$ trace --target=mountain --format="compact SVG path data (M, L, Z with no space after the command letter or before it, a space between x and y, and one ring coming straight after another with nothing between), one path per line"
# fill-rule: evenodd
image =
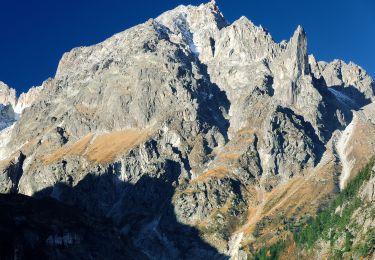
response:
M107 246L112 242L120 248L107 252L109 258L119 258L118 249L125 259L238 259L281 256L290 253L286 257L323 258L320 248L306 249L302 238L297 246L294 242L295 232L303 230L352 183L375 152L375 110L374 99L375 83L367 73L357 65L337 60L330 63L318 61L308 52L306 32L299 25L289 41L275 42L268 31L243 17L230 24L225 19L214 1L198 6L180 6L144 23L117 34L97 45L76 48L62 56L55 76L17 99L14 91L2 84L0 99L2 106L1 121L4 126L0 133L0 192L6 194L5 201L12 200L16 193L34 197L20 197L9 207L14 217L18 216L18 201L29 200L47 209L46 197L52 199L56 208L66 207L96 218L106 218L111 224L96 224L104 230L114 229L120 234L122 244L109 234L102 242ZM46 239L37 244L48 257L65 258L67 252L77 252L89 259L96 258L88 251L99 242L94 239L81 247L66 245L67 251L52 254ZM56 235L46 225L43 218L43 234L35 235L42 238ZM80 219L74 224L97 234ZM374 216L370 213L363 217L365 222L374 224ZM369 190L372 183L369 178L362 183L365 190ZM370 248L362 255L370 259L375 249ZM331 256L337 248L326 247L324 253ZM359 242L362 233L350 232ZM62 230L64 225L58 216L54 216ZM21 211L24 216L30 214L26 208Z

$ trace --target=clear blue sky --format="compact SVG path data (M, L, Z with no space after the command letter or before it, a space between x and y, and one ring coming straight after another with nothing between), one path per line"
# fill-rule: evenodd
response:
M165 10L171 9L180 4L198 4L203 1L190 0L137 0L133 1L121 0L63 0L59 1L37 0L0 0L0 80L15 88L20 92L26 90L33 85L39 85L43 80L54 76L58 62L64 52L68 51L74 47L95 44L118 32L157 16ZM336 58L354 62L362 66L370 75L375 76L375 0L273 0L216 0L227 21L232 22L244 14L256 24L260 24L269 30L275 40L279 41L290 37L299 23L304 27L308 36L309 52L314 54L320 60L330 61Z

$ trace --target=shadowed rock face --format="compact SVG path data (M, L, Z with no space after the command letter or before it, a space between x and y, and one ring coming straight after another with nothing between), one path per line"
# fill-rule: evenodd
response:
M76 208L67 206L49 198L38 200L22 195L17 194L13 195L6 195L2 194L0 197L0 204L2 209L2 213L0 217L0 253L1 259L58 259L75 258L83 259L104 258L111 256L122 259L126 259L123 254L123 242L121 241L119 232L115 230L109 220L102 218L96 218ZM101 245L103 240L111 241L111 244Z
M375 114L372 102L374 82L359 66L338 61L330 63L318 62L308 53L306 32L299 26L289 41L276 43L268 32L244 17L228 25L216 4L212 2L198 6L180 6L144 23L117 34L97 45L76 48L63 55L54 78L46 80L41 87L34 88L16 100L14 91L0 84L0 124L5 125L0 133L0 192L5 193L18 193L40 198L51 197L99 218L106 217L112 220L111 227L121 234L120 252L137 259L219 259L224 258L242 259L253 256L260 245L286 233L272 227L276 218L298 218L305 214L314 214L339 188L341 167L347 179L375 151L371 144L375 128L372 119ZM84 252L101 240L88 241L88 247L66 248L66 252ZM361 139L365 144L362 153L352 147ZM53 254L48 248L42 253ZM119 240L109 235L108 240Z
M0 217L0 255L2 259L28 259L32 258L51 259L64 259L68 258L81 259L205 259L227 259L227 257L218 253L215 249L201 239L196 229L178 223L175 216L171 199L174 189L171 182L175 180L180 171L172 162L167 162L166 169L168 173L161 178L155 178L148 176L144 176L134 185L123 183L118 183L118 190L114 189L113 184L116 178L114 173L109 169L101 176L88 175L73 188L61 183L41 191L34 195L37 199L22 195L0 195L0 205L3 211ZM98 208L104 208L114 202L116 196L121 196L121 202L116 206L123 211L121 216L108 214L106 218ZM65 202L76 206L69 206L54 199L44 197L57 189Z

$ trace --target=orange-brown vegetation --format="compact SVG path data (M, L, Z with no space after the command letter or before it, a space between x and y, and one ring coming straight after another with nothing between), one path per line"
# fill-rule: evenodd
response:
M334 181L335 172L338 170L333 155L329 154L326 159L314 169L309 171L303 176L297 176L286 183L278 186L270 192L266 192L260 188L257 192L258 194L257 200L259 205L249 207L248 212L248 221L236 232L243 232L246 237L252 235L256 229L258 223L263 219L267 218L269 221L259 234L260 236L257 241L265 242L270 245L275 240L281 239L286 234L282 232L277 236L275 233L276 230L282 230L279 217L282 216L286 219L292 217L301 218L305 213L314 216L319 206L323 202L330 196L335 188ZM262 247L262 244L256 245L253 244L254 248ZM252 244L252 239L247 242ZM287 249L293 251L291 247ZM246 238L243 243L246 244Z
M85 154L88 160L97 162L102 164L104 163L108 163L114 160L117 155L122 154L134 147L145 141L149 136L149 131L133 130L128 130L126 131L121 131L113 132L96 137L88 148Z
M49 155L44 156L43 159L44 163L49 164L58 161L62 159L66 156L83 155L93 136L94 135L90 134L79 140L75 143L71 145L64 146L60 148L51 154Z
M55 151L51 154L43 157L43 163L50 164L56 162L67 156L82 156L90 161L102 164L108 163L114 160L117 156L126 152L130 149L138 145L147 139L150 135L150 131L144 130L132 130L116 131L96 136L92 134L87 135L73 144L64 146Z

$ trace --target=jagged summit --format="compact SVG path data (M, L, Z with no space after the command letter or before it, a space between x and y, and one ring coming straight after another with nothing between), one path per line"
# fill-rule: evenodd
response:
M301 26L298 26L289 42L288 42L286 50L286 55L282 58L288 59L289 57L292 63L290 65L290 77L296 79L301 76L310 74L310 67L308 61L308 56L307 39L306 34L304 30Z
M28 94L21 95L17 103L11 89L0 83L0 102L7 103L7 110L0 111L4 115L23 109L22 102L30 104L16 123L7 124L0 134L0 193L18 193L39 197L51 197L84 210L90 214L111 218L117 231L125 241L122 250L136 254L136 259L243 259L253 257L259 247L273 238L289 237L290 221L303 221L312 216L336 193L345 186L375 151L375 132L374 81L358 66L337 61L326 63L318 61L308 52L306 34L302 27L298 27L288 42L276 43L267 31L244 17L228 24L214 1L197 6L180 6L144 23L119 33L96 45L76 48L63 55L54 78L46 80L41 87L30 90Z
M0 135L2 139L1 131L13 125L19 117L23 110L28 107L32 105L32 104L38 96L41 89L41 87L34 88L34 87L30 89L27 93L22 93L19 98L17 98L15 89L11 88L4 83L0 81ZM1 145L1 139L0 141L0 147Z
M15 90L6 85L5 83L0 81L0 104L6 105L10 104L14 106L16 102L16 94Z

